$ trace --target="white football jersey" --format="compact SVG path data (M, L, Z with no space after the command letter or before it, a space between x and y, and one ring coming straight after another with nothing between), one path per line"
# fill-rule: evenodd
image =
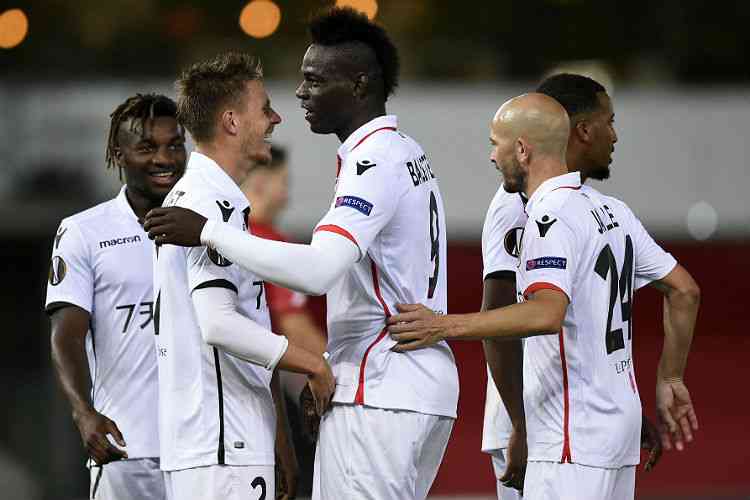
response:
M127 200L124 186L116 198L64 219L61 223L54 240L46 301L47 312L72 304L90 313L90 328L86 338L86 350L92 382L91 398L95 409L115 422L125 438L129 458L158 457L157 408L158 391L156 358L153 345L154 317L152 256L153 246Z
M193 290L208 287L223 287L238 292L240 313L270 330L270 319L261 280L207 247L186 248L170 245L165 245L157 249L154 282L157 291L156 308L156 340L158 359L160 400L159 417L161 444L161 468L167 471L217 464L238 465L274 465L275 412L269 385L272 372L230 355L204 342L191 297ZM249 208L247 200L233 180L211 159L194 151L190 157L185 175L173 188L163 206L179 206L191 209L206 217L227 222L234 227L245 230Z
M483 279L485 279L493 273L503 271L517 272L520 243L527 216L524 210L524 202L521 193L509 193L501 185L492 200L485 219L482 234ZM507 411L493 380L488 366L487 371L487 384L482 438L482 451L488 452L499 449L506 448L512 427Z
M395 303L421 303L436 311L447 312L445 214L438 184L428 159L421 147L413 140L397 130L397 118L391 115L375 118L352 133L338 150L339 168L336 190L330 209L315 229L335 232L350 239L360 250L360 259L327 293L327 313L330 360L337 382L334 402L359 404L382 408L407 410L455 418L458 393L458 376L452 352L446 342L421 350L399 354L390 350L396 343L387 335L385 319L396 312Z
M517 279L518 289L524 298L541 289L554 289L564 292L570 300L561 333L527 338L524 345L524 396L530 460L568 462L589 466L612 468L638 464L642 410L634 373L632 354L632 321L633 293L637 288L667 275L676 265L675 259L656 244L626 204L581 185L578 172L548 179L536 190L525 207L529 218L524 230Z

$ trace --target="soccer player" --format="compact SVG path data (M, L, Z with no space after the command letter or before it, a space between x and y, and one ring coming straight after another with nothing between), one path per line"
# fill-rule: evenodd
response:
M331 411L323 417L317 447L313 499L424 499L437 473L456 415L458 380L453 354L445 342L419 352L399 355L391 350L396 343L389 339L384 325L396 303L423 301L435 310L447 310L445 215L436 176L423 149L399 129L396 116L386 114L386 100L397 84L398 54L385 31L352 9L334 8L310 22L311 43L302 62L303 83L296 89L312 131L321 134L335 133L342 143L338 150L336 191L329 210L317 226L310 245L296 245L253 237L236 229L183 210L152 210L147 224L156 241L188 245L207 244L232 261L270 281L309 294L327 294L328 348L337 383Z
M609 97L601 84L584 76L572 74L557 74L541 83L536 91L554 98L564 107L570 118L571 132L567 148L566 161L569 172L580 171L582 184L589 178L603 180L609 177L609 165L617 136L613 127L614 114ZM511 401L520 400L522 365L522 353L520 339L498 341L487 338L484 342L485 353L492 376L488 378L482 449L491 454L496 477L521 489L525 464L525 449L520 449L506 474L506 457L512 424L496 387L510 391L503 399ZM483 311L516 303L515 273L517 269L521 234L527 218L524 208L527 198L521 193L510 193L501 185L491 203L483 226L482 245L484 265ZM663 450L657 430L644 414L641 435L642 447L650 452L645 467L647 471L657 464ZM519 494L498 481L498 498L514 498ZM514 415L518 427L523 419L523 412Z
M116 198L64 219L54 239L45 310L51 317L51 347L53 364L89 457L91 478L90 497L120 500L165 499L165 484L160 469L157 424L157 363L153 341L154 300L152 290L152 244L140 224L149 209L158 206L184 172L186 157L183 128L177 123L175 102L163 95L137 94L119 105L112 114L106 154L107 165L124 173L125 184Z
M471 315L439 316L419 305L398 306L401 313L388 319L398 352L417 349L448 338L529 337L524 344L524 395L525 427L512 432L527 437L529 459L523 498L633 499L636 467L638 462L642 411L633 373L631 317L633 290L653 281L665 294L665 341L657 378L657 410L676 443L690 441L698 423L683 377L699 303L699 289L688 273L655 244L625 204L581 185L579 172L567 173L565 158L570 126L567 113L557 101L542 94L527 94L510 100L498 110L492 124L493 161L500 166L507 190L529 194L525 210L529 217L521 240L518 288L523 303ZM522 403L519 397L508 406L512 415Z
M161 444L161 467L165 472L169 499L237 499L275 497L274 460L275 412L269 385L274 367L306 373L321 414L325 409L335 386L331 370L324 358L289 343L285 337L272 333L264 293L264 283L258 277L240 268L211 247L186 248L165 245L157 251L154 280L157 351L159 374L159 429ZM196 142L196 151L191 154L185 176L174 186L164 204L189 207L209 217L217 218L244 232L250 206L239 187L255 164L271 160L269 138L281 118L272 108L262 80L262 71L259 60L247 54L227 53L188 67L177 80L179 118Z
M248 175L241 188L248 199L251 207L249 226L250 233L263 238L279 241L287 241L287 237L273 226L288 202L289 172L286 149L278 146L271 146L271 161L267 163L259 163ZM282 333L293 343L316 353L323 354L326 349L326 338L307 307L307 297L303 294L266 282L264 288L271 320L272 331ZM295 440L298 453L295 453L292 444L282 449L287 453L281 453L277 450L277 465L286 463L292 472L286 475L296 476L300 473L297 458L310 462L307 470L312 470L312 459L314 448L308 439ZM306 383L305 375L290 372L276 373L281 378L280 386L296 403ZM319 419L315 414L314 404L303 406L302 411L312 413L305 418L305 423L317 424ZM278 426L289 430L282 438L291 437L292 431L286 420L279 419ZM317 428L307 429L311 437L316 438ZM278 411L279 415L286 416L286 411ZM279 403L284 404L286 400L281 396ZM292 493L296 492L296 484ZM310 476L305 482L311 480Z
M249 228L250 233L263 238L279 241L288 241L287 236L280 232L275 226L276 221L288 204L289 170L287 158L287 150L278 146L271 146L271 162L260 164L250 172L242 187L251 205ZM265 289L273 332L284 332L288 339L312 352L323 353L326 349L326 338L307 309L307 298L304 294L277 286L272 283L266 283Z

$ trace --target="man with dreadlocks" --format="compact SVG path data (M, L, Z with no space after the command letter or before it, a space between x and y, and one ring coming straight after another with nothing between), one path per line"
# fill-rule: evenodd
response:
M445 214L435 171L419 144L399 130L396 116L386 114L386 101L398 83L398 52L384 30L353 9L335 8L314 19L309 26L312 40L302 62L303 80L296 92L314 134L335 134L342 143L338 150L335 194L329 210L317 226L310 245L298 245L261 239L219 222L179 209L156 209L150 212L146 226L158 242L212 246L228 259L265 279L308 294L327 294L328 348L336 382L332 410L322 418L315 462L314 499L425 499L436 475L456 416L459 379L451 350L445 341L416 353L399 354L391 350L396 343L387 335L386 320L402 304L418 298L434 310L445 312L447 307Z
M117 197L62 220L54 240L45 309L51 318L51 347L53 364L88 455L91 474L91 498L126 500L165 499L164 475L159 468L159 442L157 430L157 359L154 347L154 302L152 288L152 245L141 225L147 210L161 204L166 195L184 172L186 161L184 133L176 118L176 104L164 95L137 94L118 106L112 114L106 154L107 168L118 168L125 182Z

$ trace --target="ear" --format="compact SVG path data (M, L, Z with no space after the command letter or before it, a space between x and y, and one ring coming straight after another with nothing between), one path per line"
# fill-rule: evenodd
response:
M523 165L527 165L530 160L531 152L528 141L524 137L519 137L515 142L514 146L516 159Z
M113 148L113 156L116 164L119 168L123 168L124 166L123 152L120 146L117 146Z
M576 138L580 142L587 144L591 142L591 128L589 123L585 120L581 120L576 122L571 132L571 136Z
M234 136L238 135L239 129L239 119L234 111L230 109L225 109L221 114L219 119L221 128L228 134Z
M362 99L367 96L370 82L369 74L363 72L357 74L354 78L353 95L357 98Z

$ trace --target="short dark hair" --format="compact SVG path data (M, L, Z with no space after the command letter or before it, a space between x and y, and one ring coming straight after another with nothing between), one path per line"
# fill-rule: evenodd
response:
M139 93L128 98L115 109L110 115L111 120L105 156L106 166L110 168L115 166L115 152L119 145L119 135L122 124L131 119L130 131L135 132L140 128L141 132L145 127L145 122L156 117L170 117L177 118L177 104L167 96L152 93L146 94Z
M399 67L399 60L398 51L386 32L382 27L369 20L365 14L348 7L334 7L325 10L312 19L309 24L309 32L313 43L325 46L333 46L353 42L359 42L365 44L374 52L379 65L383 82L384 98L392 95L398 85Z
M204 142L212 139L215 133L215 125L217 114L222 106L236 103L241 97L247 82L264 78L260 59L250 54L237 52L225 52L209 60L196 63L185 69L175 83L178 95L177 106L179 120L191 134L196 142Z
M552 76L543 81L537 88L536 92L544 94L557 100L565 109L572 121L577 115L594 111L599 108L600 105L597 94L606 91L605 87L591 78L582 75L566 73L560 73Z

